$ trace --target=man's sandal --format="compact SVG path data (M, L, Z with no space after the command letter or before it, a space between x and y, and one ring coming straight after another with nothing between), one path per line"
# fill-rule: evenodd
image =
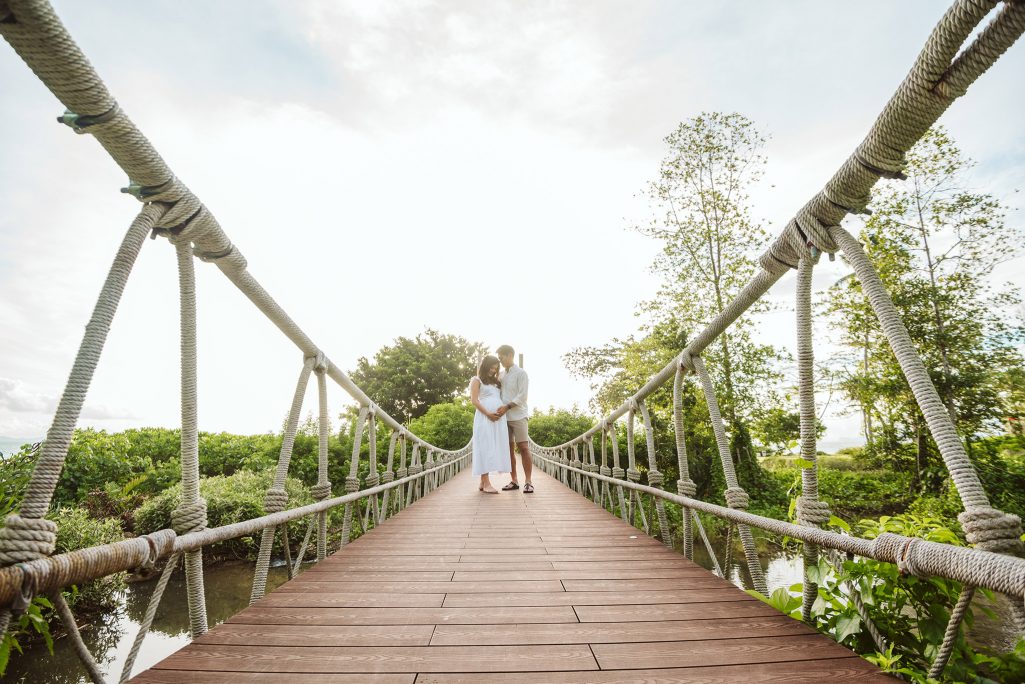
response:
M511 482L501 488L504 491L511 491L519 489L519 486L517 482Z
M523 489L523 493L526 494L530 493L534 493L534 488L532 484L528 482L524 485Z

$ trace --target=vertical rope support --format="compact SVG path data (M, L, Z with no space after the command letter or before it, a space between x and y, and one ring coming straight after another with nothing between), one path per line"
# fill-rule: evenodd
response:
M274 479L272 485L266 492L264 505L265 513L272 514L286 509L288 497L285 488L285 482L288 472L303 401L315 360L307 357L304 362L297 381L285 428ZM255 570L250 600L250 606L264 596L275 532L274 526L262 530L261 542ZM287 525L284 529L287 547Z
M146 205L127 230L110 267L83 335L71 371L35 465L17 514L8 515L0 532L0 567L50 556L56 542L56 525L45 518L55 488L61 473L73 433L108 334L130 274L147 235L166 209L160 206ZM0 609L0 640L6 632L10 617L9 611Z
M345 489L347 493L353 493L359 490L358 479L358 469L363 433L369 410L368 406L361 406L358 415L348 476L345 483ZM349 542L352 530L353 508L353 502L345 504L343 522L341 545L345 547Z
M609 434L609 441L611 446L613 466L612 471L612 478L621 479L625 476L625 470L621 467L621 463L618 445L618 438L616 425L616 421L610 421L606 424ZM629 523L627 512L627 506L624 491L622 485L616 484L616 493L620 512L620 516L624 521Z
M102 671L83 641L74 616L62 593L58 591L53 597L53 602L64 626L67 631L79 659L87 671L91 680L96 684L106 684Z
M399 450L400 448L400 461L398 470L396 472L396 477L401 480L405 478L408 473L407 464L407 439L404 433L400 439ZM401 484L397 489L394 504L396 513L404 507L407 488L406 484Z
M674 431L677 455L679 478L677 482L677 490L680 495L692 498L696 496L697 490L696 484L689 475L689 463L686 445L685 423L683 413L683 377L684 369L681 363L676 369L673 388L673 409ZM689 559L693 559L693 519L696 514L690 509L684 509L682 513L683 527L683 549L685 557Z
M410 464L407 470L407 476L418 475L422 470L420 463L420 458L419 454L420 446L419 442L414 442L410 458ZM418 481L408 482L406 494L405 505L407 508L415 500L415 496L418 485Z
M180 535L205 529L207 525L206 503L200 496L199 481L198 433L197 343L195 274L193 255L189 242L179 240L174 243L178 262L181 309L181 421L182 499L180 505L172 513L175 531ZM194 640L208 630L205 601L202 550L185 553L186 579L191 635Z
M597 466L595 458L595 451L593 437L589 435L586 441L587 445L588 461L588 472L594 473L597 472ZM589 477L587 481L590 491L590 496L593 502L597 502L598 498L598 488L597 483L594 479Z
M628 412L626 424L627 448L627 452L628 466L626 472L627 480L635 483L640 481L640 474L636 467L635 438L636 402L633 402ZM631 489L628 498L628 522L632 525L636 525L636 511L635 502L638 498L635 491Z
M800 457L809 464L802 467L802 492L797 501L797 519L801 525L820 527L830 519L829 506L819 499L817 472L817 414L815 405L813 331L812 327L811 294L813 271L815 263L813 258L801 257L798 267L796 293L797 358L800 422ZM818 564L819 550L816 544L804 543L802 550L805 573L802 602L802 619L809 624L813 621L812 608L818 594L818 586L808 578L808 569Z
M661 488L663 481L663 474L658 470L656 456L653 426L648 408L643 401L639 405L645 434L649 468L647 478L649 486ZM672 542L664 500L656 497L655 504L661 539L665 545L672 548Z
M706 401L727 486L725 496L728 506L735 509L746 510L750 497L739 484L733 464L722 418L711 379L700 356L691 356L690 360L701 384ZM754 588L764 595L768 594L766 580L758 558L751 530L747 524L737 524L738 531L745 553L745 557Z
M963 585L957 601L951 613L942 643L928 673L928 677L934 679L940 679L955 645L961 624L974 596L975 587L968 585Z
M322 360L318 360L316 371L318 390L318 406L319 410L318 425L318 480L314 494L315 498L322 500L328 498L331 493L331 484L328 478L328 467L329 453L328 449L329 433L329 420L326 377L327 363ZM317 514L317 562L323 560L327 554L327 511L322 511ZM348 540L343 536L343 544Z
M376 412L373 407L368 417L368 472L365 483L366 487L374 487L381 483L377 465L377 427ZM377 526L377 495L372 495L364 500L365 508L365 515L363 525L364 534L368 530L371 522Z
M131 648L128 654L119 679L120 684L125 684L129 679L143 641L151 626L160 602L165 591L167 583L181 559L181 553L174 553L167 561L155 586Z
M393 470L394 460L399 435L398 431L393 430L390 435L386 466L382 481L386 484L395 480L395 474ZM379 519L383 522L389 515L389 496L392 490L388 489L383 493L379 509Z

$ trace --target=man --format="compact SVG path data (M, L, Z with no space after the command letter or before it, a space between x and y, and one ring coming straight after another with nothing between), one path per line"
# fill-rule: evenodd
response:
M502 490L509 491L519 489L516 464L516 452L519 451L524 473L523 493L534 493L534 488L531 482L532 470L532 463L529 449L527 421L528 413L527 399L528 385L528 377L525 371L513 363L515 353L513 347L503 344L495 351L505 372L502 378L501 397L503 404L497 411L498 415L507 415L510 446L511 480Z

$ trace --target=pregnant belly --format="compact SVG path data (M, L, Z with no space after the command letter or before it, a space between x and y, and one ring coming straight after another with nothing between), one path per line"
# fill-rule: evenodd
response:
M480 400L481 405L485 407L489 411L493 412L499 408L502 404L501 397L490 395L485 397L481 397Z

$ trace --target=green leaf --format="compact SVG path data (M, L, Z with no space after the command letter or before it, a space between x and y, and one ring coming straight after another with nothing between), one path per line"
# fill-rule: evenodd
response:
M836 625L836 640L842 642L848 637L861 632L861 621L860 616L854 616L842 616L838 618Z
M831 515L827 526L836 527L841 529L849 533L851 529L850 525L842 519L834 515Z
M816 463L802 458L797 458L793 460L796 465L801 468L811 468L815 467Z

